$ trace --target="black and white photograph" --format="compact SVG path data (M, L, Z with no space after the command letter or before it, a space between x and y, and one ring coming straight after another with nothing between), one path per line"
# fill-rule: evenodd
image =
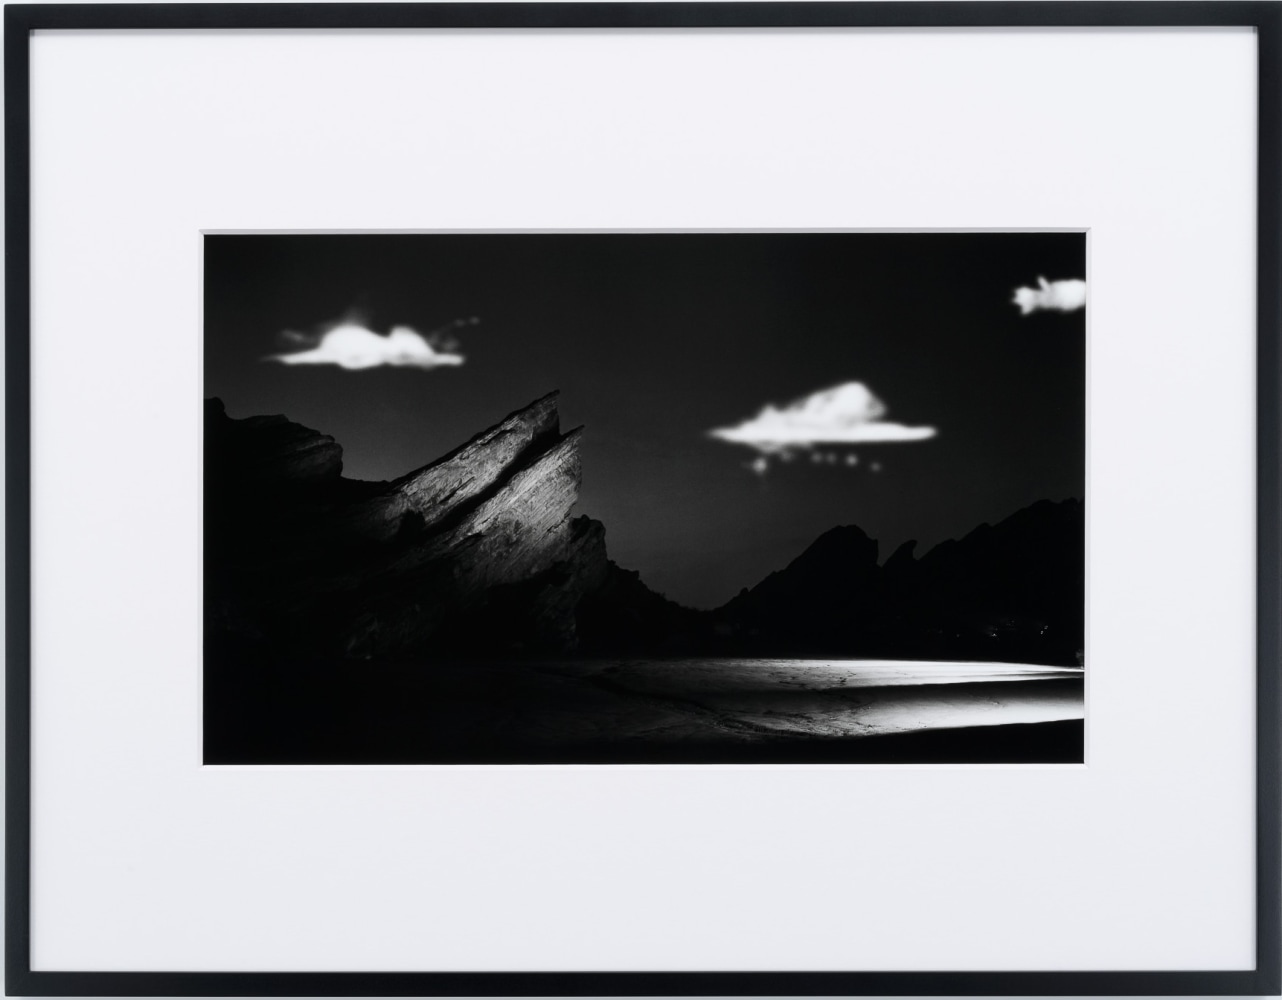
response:
M53 4L6 5L6 993L24 996L613 996L1278 995L1282 729L1282 2L741 3Z
M205 449L205 763L1081 763L1084 757L1085 235L1081 233L643 232L215 235L204 237Z

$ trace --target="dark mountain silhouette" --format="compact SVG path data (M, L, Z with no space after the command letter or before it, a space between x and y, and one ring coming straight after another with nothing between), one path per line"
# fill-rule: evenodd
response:
M878 544L854 525L826 531L790 564L713 612L696 612L669 601L608 559L603 524L573 513L581 481L578 431L560 432L555 392L512 414L440 459L389 483L344 479L341 447L330 437L275 415L232 420L217 399L206 403L206 651L214 657L338 660L510 655L819 656L1002 660L1076 665L1083 645L1084 561L1083 511L1081 501L1041 502L915 558L913 543L904 544L880 565Z
M928 659L969 659L1080 665L1084 614L1084 517L1080 500L1041 501L993 525L982 525L958 541L947 541L915 560L913 542L904 543L879 567L877 544L853 525L826 532L786 568L773 574L714 613L727 650L753 649L757 655L850 655Z
M1083 504L1079 500L1043 501L1018 511L994 526L982 525L958 541L946 541L922 556L915 574L908 574L911 598L918 603L918 619L936 622L940 631L931 636L937 646L962 646L981 659L985 650L999 645L1026 660L1073 665L1082 663L1085 604L1085 529Z

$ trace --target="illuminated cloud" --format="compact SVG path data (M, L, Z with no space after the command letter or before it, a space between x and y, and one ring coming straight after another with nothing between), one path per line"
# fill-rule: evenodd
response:
M382 366L407 367L429 370L439 367L463 365L465 358L454 352L454 344L435 344L409 327L395 326L387 336L373 332L360 324L348 322L335 327L322 335L312 348L290 353L272 355L264 359L290 365L307 364L332 364L348 370L367 369ZM308 337L287 331L283 336L288 341L307 343Z
M761 454L787 456L790 451L824 445L859 444L873 442L900 442L924 440L935 436L936 428L927 426L912 427L882 420L887 411L885 405L862 383L850 382L806 396L781 408L768 404L757 415L735 426L714 429L708 432L711 437L753 448ZM837 461L837 455L814 452L811 461L833 464Z
M1044 277L1038 277L1038 288L1020 287L1015 290L1012 302L1020 308L1022 316L1039 311L1073 312L1084 307L1086 302L1086 282L1079 279L1070 279L1049 281Z

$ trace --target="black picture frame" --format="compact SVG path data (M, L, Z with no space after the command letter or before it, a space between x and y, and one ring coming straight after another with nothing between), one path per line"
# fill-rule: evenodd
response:
M9 995L326 996L509 995L1277 995L1282 987L1282 867L1282 728L1279 724L1282 603L1282 392L1282 2L1244 2L929 2L234 4L9 5L5 8L6 168L7 606L6 985ZM31 477L30 40L32 32L86 29L258 29L887 27L1048 27L1248 26L1258 32L1258 333L1256 807L1256 967L1244 971L884 972L505 972L361 973L33 972L29 958L31 885Z

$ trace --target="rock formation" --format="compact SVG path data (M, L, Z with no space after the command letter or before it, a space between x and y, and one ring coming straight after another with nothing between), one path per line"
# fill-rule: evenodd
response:
M231 420L218 400L208 401L206 415L207 638L212 641L288 650L291 655L368 657L460 648L470 651L567 650L576 646L575 611L584 593L601 587L609 572L601 523L572 515L580 484L579 432L560 433L555 393L534 402L435 462L387 484L342 479L341 450L331 438L276 416Z
M209 653L304 662L352 658L514 657L519 655L860 657L995 660L1071 665L1080 663L1084 614L1084 519L1081 501L1041 502L917 557L910 541L880 564L878 544L855 525L825 532L796 559L716 611L693 611L669 601L607 559L603 525L573 512L580 485L579 431L560 432L555 393L531 403L438 460L391 482L363 482L342 477L342 450L333 438L274 415L231 420L217 399L206 406L206 648Z

